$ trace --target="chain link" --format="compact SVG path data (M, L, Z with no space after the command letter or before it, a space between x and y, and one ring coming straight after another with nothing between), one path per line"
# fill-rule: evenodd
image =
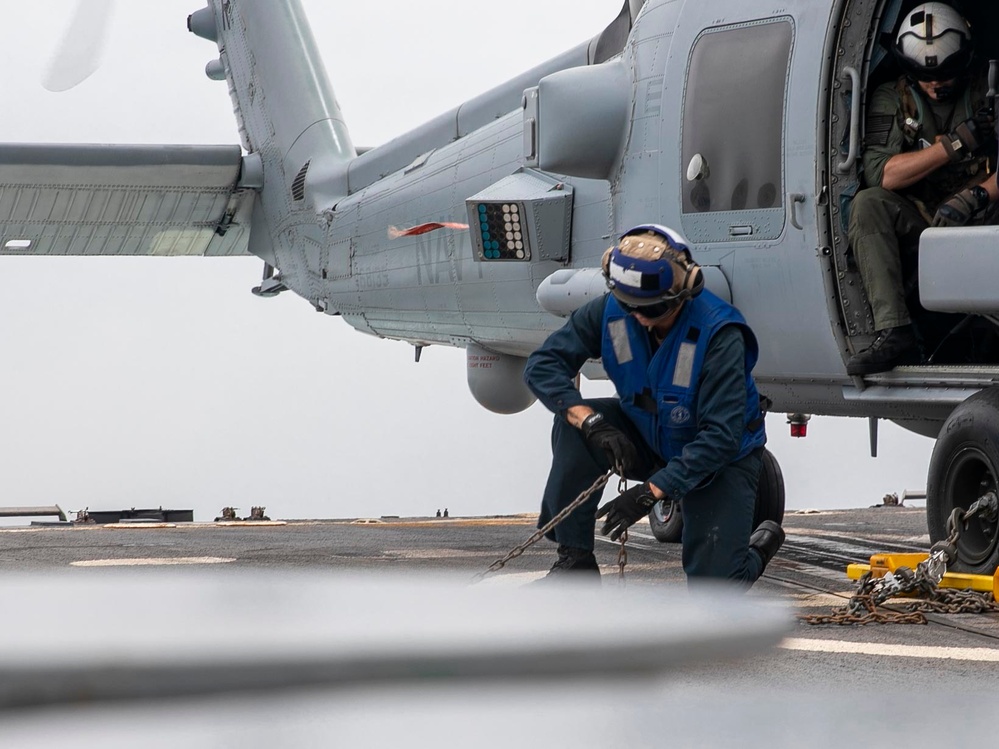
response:
M619 579L624 585L625 577L625 570L628 560L628 556L626 544L628 540L628 532L626 528L619 537L620 545L618 556L618 571ZM623 469L619 473L618 491L619 495L627 491L627 480L623 475Z
M483 572L477 573L473 578L473 584L479 582L488 575L500 570L510 561L520 556L531 546L536 543L595 493L605 487L614 472L623 473L621 469L616 467L597 479L593 485L586 490L523 543L515 547L502 558L495 561ZM628 538L628 533L625 529L619 538L620 544L618 555L618 572L619 578L623 583L625 576L625 569L628 562L627 544ZM618 494L624 493L627 489L627 479L622 476L618 483Z
M624 530L619 538L620 546L618 553L618 574L620 582L623 584L625 580L625 568L628 562L628 556L626 544L628 540L628 531Z
M999 613L999 606L989 592L937 588L950 564L956 560L958 539L970 519L980 512L987 518L994 512L997 504L996 493L988 492L971 505L967 511L960 507L954 508L946 523L948 538L935 543L928 558L918 564L915 571L907 567L900 567L880 578L874 578L869 571L860 578L856 592L843 607L828 614L799 615L798 619L807 624L863 625L872 623L927 624L925 613ZM892 609L880 608L889 600L899 596L921 596L922 600L892 604Z
M503 557L495 561L484 571L476 574L472 579L472 583L478 583L488 575L500 570L510 561L520 556L529 548L554 528L578 507L585 502L595 493L604 488L609 481L613 471L609 470L598 478L593 484L543 526L536 531L526 541L515 547Z

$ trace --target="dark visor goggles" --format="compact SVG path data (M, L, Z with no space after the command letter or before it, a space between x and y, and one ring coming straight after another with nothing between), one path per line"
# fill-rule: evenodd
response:
M619 306L625 311L632 314L639 314L648 319L653 320L663 317L673 311L678 305L678 300L664 300L644 305L634 305L617 299Z

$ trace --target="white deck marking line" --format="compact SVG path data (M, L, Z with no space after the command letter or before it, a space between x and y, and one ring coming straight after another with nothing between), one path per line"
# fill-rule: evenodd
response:
M146 566L165 566L211 564L222 564L234 562L235 558L206 557L177 557L173 558L133 558L111 559L85 560L71 562L69 566L86 567Z
M831 640L817 640L802 638L786 638L778 647L789 650L834 653L841 653L928 659L939 659L990 662L999 662L999 649L983 648L971 648L899 645Z
M530 571L526 572L519 572L490 574L477 583L478 585L499 586L518 587L542 578L547 574L545 571Z

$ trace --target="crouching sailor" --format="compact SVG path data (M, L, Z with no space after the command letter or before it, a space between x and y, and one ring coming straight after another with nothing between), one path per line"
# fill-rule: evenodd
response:
M785 539L780 525L769 520L752 529L765 435L759 396L751 372L759 355L757 341L738 310L703 288L703 279L683 236L660 225L641 225L630 230L604 255L602 266L610 293L583 306L529 358L524 377L529 387L555 416L552 438L553 461L542 501L538 527L542 527L611 468L627 478L642 482L598 508L597 493L547 534L558 546L558 556L548 576L576 573L600 576L593 550L595 518L603 518L601 533L615 540L661 500L678 500L683 519L682 562L688 581L711 578L750 584L757 579ZM588 360L599 358L619 397L584 400L576 385L576 376Z

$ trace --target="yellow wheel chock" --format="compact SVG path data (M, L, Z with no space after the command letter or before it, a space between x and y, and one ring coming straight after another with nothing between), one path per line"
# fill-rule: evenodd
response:
M915 571L916 566L928 558L928 554L920 553L897 553L893 554L878 554L871 556L869 564L850 564L847 568L847 577L854 580L858 579L870 571L873 577L882 577L889 572L893 573L900 567L907 567ZM942 588L967 589L984 592L992 592L994 600L999 601L999 568L992 576L951 572L945 574L938 587Z

